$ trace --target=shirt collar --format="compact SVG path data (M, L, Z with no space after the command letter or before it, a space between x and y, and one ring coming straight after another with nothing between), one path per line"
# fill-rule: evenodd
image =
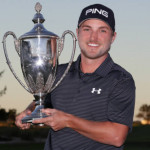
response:
M100 76L105 77L111 70L114 64L114 63L111 57L110 58L110 54L108 54L107 58L105 60L96 70L93 74L96 74ZM72 66L70 70L71 71L75 69L76 70L81 71L80 68L81 55L79 55L76 62Z

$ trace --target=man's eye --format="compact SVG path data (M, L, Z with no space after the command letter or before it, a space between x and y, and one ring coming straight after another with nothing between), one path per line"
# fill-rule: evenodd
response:
M89 29L88 28L84 28L83 31L89 31Z
M106 33L108 31L104 30L100 30L100 32Z

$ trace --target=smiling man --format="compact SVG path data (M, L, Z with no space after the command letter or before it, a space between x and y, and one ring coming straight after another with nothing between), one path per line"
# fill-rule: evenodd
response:
M114 13L111 9L100 4L95 4L87 7L82 10L78 23L77 33L78 41L81 52L76 62L73 63L70 70L65 78L57 88L49 94L47 96L45 103L46 107L50 104L53 107L41 110L50 117L35 120L32 123L43 123L51 128L45 145L45 150L123 150L123 145L128 134L132 128L135 98L135 86L134 81L130 73L115 63L113 61L109 53L110 48L116 37ZM34 101L29 107L16 118L16 125L23 129L29 128L31 124L22 124L21 120L27 113L32 111L34 107ZM59 79L66 67L66 64L58 66L57 79Z

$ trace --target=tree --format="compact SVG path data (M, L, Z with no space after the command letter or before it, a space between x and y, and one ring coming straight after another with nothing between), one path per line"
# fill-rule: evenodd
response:
M0 108L0 121L13 121L14 123L16 114L16 111L17 113L16 109L9 109L8 113L4 108Z
M17 112L16 109L9 109L8 114L8 120L11 121L15 121L16 113Z
M7 88L6 85L3 89L3 90L0 91L0 96L4 95L6 92ZM2 77L2 74L5 72L3 71L0 72L0 77Z
M145 104L141 106L139 110L139 112L136 116L136 117L141 118L147 121L148 122L150 122L150 105Z
M8 114L4 108L1 108L0 111L0 121L6 121L8 118Z

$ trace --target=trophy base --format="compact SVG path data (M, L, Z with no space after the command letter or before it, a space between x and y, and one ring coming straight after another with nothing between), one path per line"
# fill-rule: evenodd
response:
M35 120L48 117L46 114L41 112L41 109L45 108L42 106L44 105L37 105L35 109L31 114L26 116L22 119L22 123L30 123L35 124L31 122L34 120ZM37 124L41 126L44 124Z
M32 123L33 120L35 120L47 117L49 117L45 114L43 113L39 115L29 115L28 117L28 115L22 119L22 123Z

